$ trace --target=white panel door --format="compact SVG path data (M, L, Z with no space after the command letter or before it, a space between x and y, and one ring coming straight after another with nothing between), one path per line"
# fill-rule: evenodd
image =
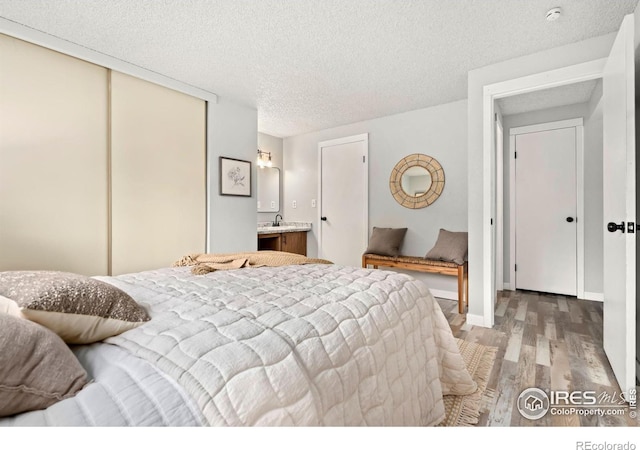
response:
M368 205L367 166L368 140L366 134L356 137L320 143L321 191L319 257L330 260L336 264L347 265L357 267L361 267L361 257L367 247L368 223Z
M516 288L575 296L577 292L576 165L576 128L567 128L516 135L516 265Z
M604 348L620 387L627 392L635 386L634 362L636 353L635 342L636 299L635 272L636 261L635 234L626 229L627 224L635 222L635 132L634 77L634 16L629 14L624 20L614 43L604 71L603 88L603 173L604 261L604 324L603 334ZM607 231L607 222L624 225L623 230Z

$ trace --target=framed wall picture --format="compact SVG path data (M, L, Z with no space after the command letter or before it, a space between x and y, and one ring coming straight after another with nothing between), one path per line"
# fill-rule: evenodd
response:
M251 197L251 162L247 161L224 157L219 157L219 165L220 195L240 196Z

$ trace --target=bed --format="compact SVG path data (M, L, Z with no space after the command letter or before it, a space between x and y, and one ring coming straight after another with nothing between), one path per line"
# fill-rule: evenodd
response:
M43 425L97 425L240 426L293 425L300 426L375 425L436 425L444 419L443 394L467 395L477 388L467 371L445 317L425 285L407 275L393 272L323 264L310 264L217 271L198 276L188 267L175 267L111 277L95 277L126 292L149 312L151 321L99 343L71 347L93 381L76 395L44 409L0 419L0 426Z

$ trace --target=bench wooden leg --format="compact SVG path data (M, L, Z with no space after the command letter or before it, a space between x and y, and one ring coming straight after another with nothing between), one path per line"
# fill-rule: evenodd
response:
M458 268L458 308L459 314L463 314L465 312L464 309L464 265L460 265Z
M468 270L468 264L465 264L464 278L465 280L465 310L468 310L469 302L469 291Z

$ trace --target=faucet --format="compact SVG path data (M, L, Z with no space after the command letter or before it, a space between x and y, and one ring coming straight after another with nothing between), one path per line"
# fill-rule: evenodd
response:
M278 220L278 218L279 216L282 221L283 217L279 214L278 213L275 217L274 222L273 221L272 226L280 226L280 224Z

